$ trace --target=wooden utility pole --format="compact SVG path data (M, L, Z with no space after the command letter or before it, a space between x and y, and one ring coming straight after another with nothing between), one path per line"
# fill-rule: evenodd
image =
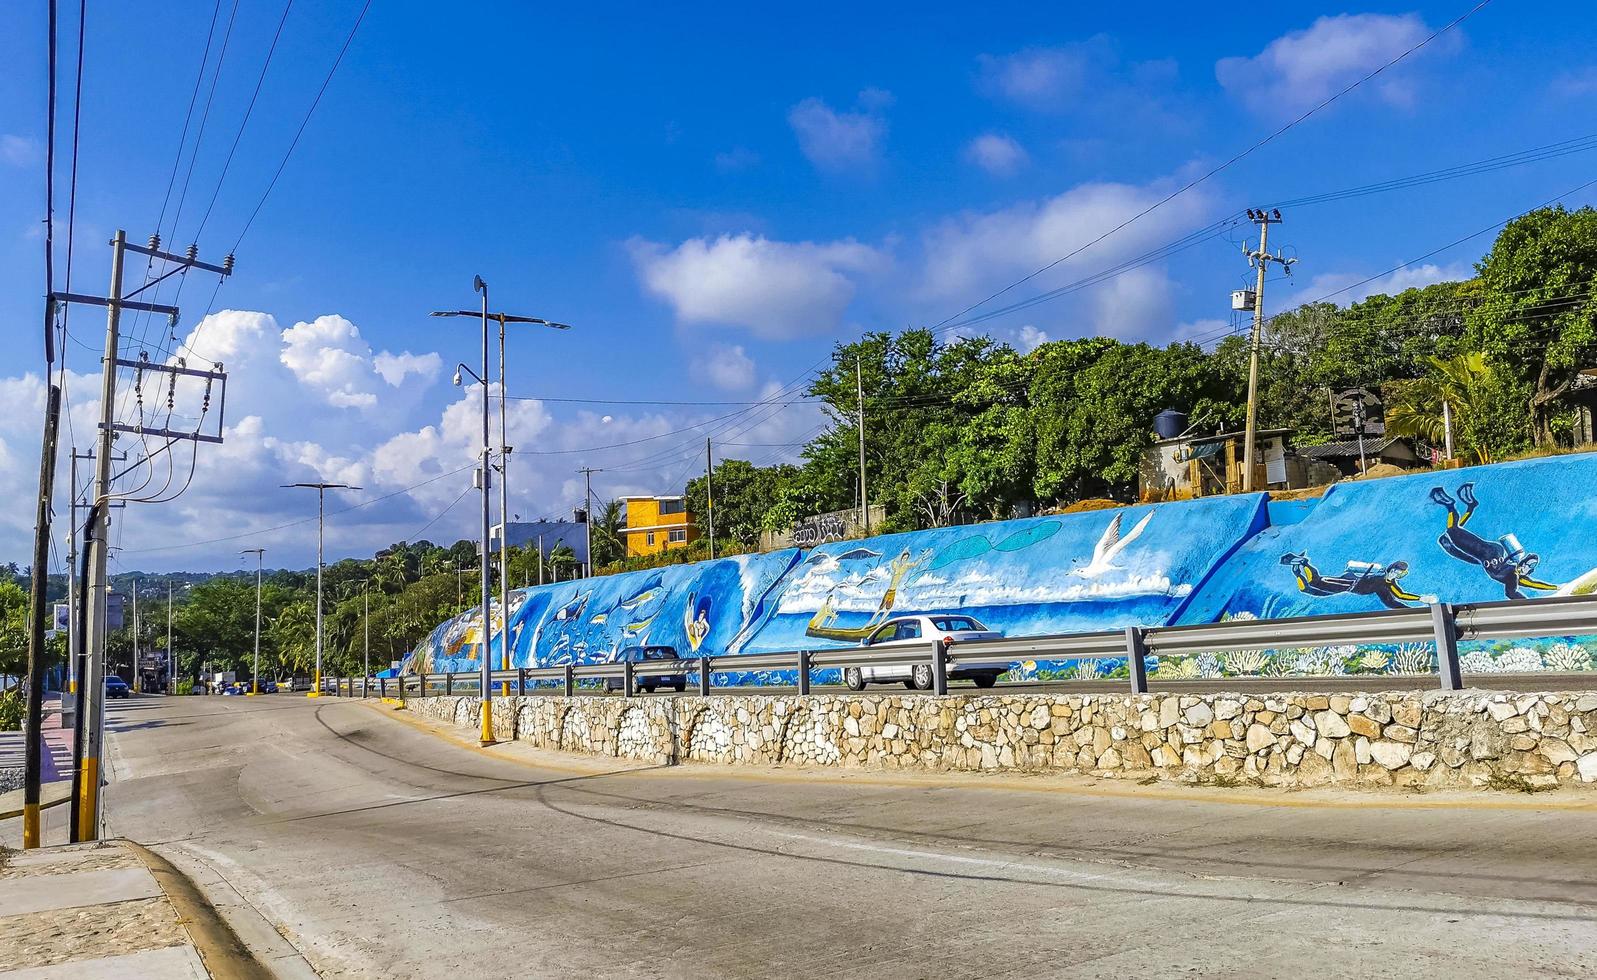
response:
M1263 300L1267 269L1270 262L1279 263L1290 275L1290 267L1297 259L1268 254L1267 248L1268 226L1282 220L1279 210L1248 209L1248 217L1259 226L1260 238L1258 250L1249 250L1244 246L1243 251L1257 272L1255 293L1253 299L1253 326L1251 338L1247 408L1244 442L1242 491L1247 493L1254 490L1254 474L1256 446L1257 391L1264 305Z
M706 443L706 490L707 494L706 507L706 515L709 545L709 557L712 561L715 557L715 540L713 510L713 461L711 441L707 436Z
M25 743L23 821L23 848L30 849L41 846L42 700L44 678L46 603L51 519L50 503L54 479L61 391L53 385L49 389L41 455L39 492L37 502L34 548L30 578L30 604L26 699L23 729Z
M856 362L857 413L858 438L860 505L860 521L865 534L869 533L868 493L866 479L865 414L863 391L861 359L857 355Z

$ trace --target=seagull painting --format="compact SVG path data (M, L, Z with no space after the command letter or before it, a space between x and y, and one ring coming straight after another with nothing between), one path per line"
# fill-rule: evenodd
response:
M1126 547L1144 531L1153 516L1151 511L1123 537L1120 533L1122 515L1118 513L1113 517L1095 546L1091 561L1084 567L1073 570L1070 574L1093 578L1101 576L1120 567L1113 562Z

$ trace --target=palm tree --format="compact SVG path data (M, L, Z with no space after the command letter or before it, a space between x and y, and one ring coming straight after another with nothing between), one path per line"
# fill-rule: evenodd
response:
M1483 353L1475 352L1449 358L1429 357L1425 359L1430 372L1426 377L1396 385L1398 391L1386 410L1387 432L1392 435L1420 438L1434 445L1442 445L1446 440L1444 405L1451 411L1455 444L1462 453L1481 463L1490 462L1491 453L1484 427L1490 415L1494 374Z
M621 560L625 555L624 529L625 525L624 502L616 498L607 502L594 521L591 529L593 554L590 558L593 566L599 568Z

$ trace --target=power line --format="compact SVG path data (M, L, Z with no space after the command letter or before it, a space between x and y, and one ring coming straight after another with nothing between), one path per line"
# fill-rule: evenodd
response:
M209 59L209 54L214 38L214 31L219 15L221 0L215 0L212 16L201 61L191 93L191 99L187 109L167 187L155 227L158 231L163 226L166 211L175 182L193 113ZM146 265L153 265L153 260Z
M1463 236L1422 255L1401 263L1385 271L1339 288L1293 308L1325 302L1344 293L1376 281L1403 269L1505 226L1522 215L1551 206L1568 197L1597 184L1597 178L1585 182L1538 205ZM1211 336L1209 340L1220 339L1234 332L1233 328ZM1290 311L1284 310L1265 319L1271 320ZM1192 342L1203 344L1209 341L1194 338Z
M1001 295L1031 280L1110 237L1149 214L1239 162L1338 100L1405 59L1442 35L1452 30L1489 4L1492 0L1480 0L1473 7L1374 70L1351 83L1229 159L1183 185L1179 188L1087 242L934 325L934 330L975 310Z
M371 5L371 0L365 0L362 8L304 117L288 149L256 206L252 211L231 251L235 252L247 234L283 172L331 81L353 41Z
M153 548L135 549L123 549L129 554L164 552L185 549L246 538L287 529L316 521L314 517L292 521L266 528L203 540ZM329 517L351 512L414 490L450 476L475 468L477 463L473 462L452 470L439 474L417 483L336 511L328 512Z
M287 0L250 99L224 163L211 198L198 227L192 238L197 241L202 234L215 205L239 144L257 101L292 6L293 0Z

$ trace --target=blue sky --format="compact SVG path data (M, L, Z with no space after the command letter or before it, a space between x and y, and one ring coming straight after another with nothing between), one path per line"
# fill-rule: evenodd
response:
M1236 10L1168 3L1081 6L924 4L914 10L820 4L784 11L738 5L681 12L654 5L474 7L376 0L278 184L238 250L237 269L200 334L212 287L185 288L179 337L231 368L227 446L201 454L192 488L174 504L128 508L120 532L122 567L234 568L238 549L266 542L269 565L311 561L314 527L262 531L304 517L306 503L276 484L319 476L368 486L328 531L332 554L365 554L396 539L471 534L469 479L475 401L448 382L453 363L479 357L469 323L428 319L427 310L473 306L472 274L490 281L495 306L573 323L573 331L512 336L509 392L522 397L716 402L764 399L859 331L937 323L1130 216L1243 149L1468 9L1466 2ZM1597 104L1592 29L1558 5L1497 0L1416 55L1130 227L1004 297L1013 300L1093 274L1243 208L1419 173L1588 134ZM111 230L147 237L161 209L214 5L89 5L73 288L103 291ZM527 517L564 513L581 498L578 465L604 466L595 488L606 494L674 491L695 467L706 431L731 444L724 454L770 461L822 421L812 407L765 408L706 424L746 406L589 404L517 399L510 440L525 451L512 469L513 511ZM362 5L358 0L294 4L225 181L217 182L283 9L277 0L241 0L175 237L186 245L216 193L199 247L215 259L237 240ZM1274 285L1270 305L1310 299L1391 268L1589 180L1590 152L1386 195L1291 210L1271 239L1301 256L1294 280ZM0 489L25 500L36 472L44 116L43 3L10 12L0 48L0 306L16 355L0 367ZM1248 276L1237 230L1092 288L983 324L1011 344L1098 333L1155 341L1212 337L1229 325L1228 294ZM75 438L88 440L103 316L75 311L69 348ZM1341 298L1464 274L1491 239L1487 235ZM0 517L0 557L25 559L32 511ZM63 271L70 115L63 111L58 166L58 277ZM63 104L69 110L75 11L62 14ZM211 67L232 5L222 3Z

